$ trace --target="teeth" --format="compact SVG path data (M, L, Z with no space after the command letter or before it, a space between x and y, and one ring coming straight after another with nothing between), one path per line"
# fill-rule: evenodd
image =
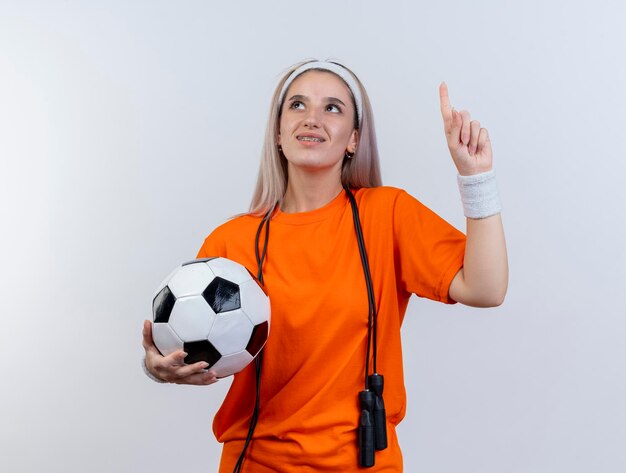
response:
M311 137L298 137L298 140L302 141L317 142L322 142L323 140L319 138Z

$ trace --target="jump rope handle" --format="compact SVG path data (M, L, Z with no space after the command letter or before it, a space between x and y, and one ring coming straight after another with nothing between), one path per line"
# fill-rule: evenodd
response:
M375 440L374 417L375 400L376 396L373 391L366 390L359 393L359 400L361 412L359 424L358 436L359 448L359 465L363 467L370 467L374 466L375 458Z
M384 383L384 377L377 373L375 373L368 376L368 386L375 395L373 414L373 418L375 434L375 450L381 450L386 449L388 445L387 440L386 418L386 414L383 397Z

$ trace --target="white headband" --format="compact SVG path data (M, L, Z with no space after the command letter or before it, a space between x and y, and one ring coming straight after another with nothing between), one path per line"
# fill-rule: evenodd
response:
M355 102L359 126L361 125L362 117L362 100L359 86L350 72L342 66L331 62L319 61L314 61L305 64L293 71L284 83L279 96L279 106L281 106L284 100L285 93L291 84L298 76L307 71L313 69L319 69L328 71L333 73L340 77L346 84L351 91Z

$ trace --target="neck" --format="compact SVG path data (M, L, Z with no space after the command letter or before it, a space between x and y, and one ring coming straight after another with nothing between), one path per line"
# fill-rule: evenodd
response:
M285 194L281 204L281 210L286 213L290 213L305 212L315 210L324 206L333 200L342 190L340 174L326 175L312 175L308 173L304 176L297 172L290 171L289 177Z

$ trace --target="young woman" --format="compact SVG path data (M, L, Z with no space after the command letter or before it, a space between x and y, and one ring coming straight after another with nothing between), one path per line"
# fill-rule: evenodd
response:
M402 458L394 428L405 414L400 328L411 293L443 302L483 307L497 306L504 300L508 278L507 258L488 132L465 111L458 112L450 106L446 84L440 86L441 113L449 149L456 168L467 222L466 237L401 189L382 187L371 107L363 86L351 71L338 63L310 61L293 66L278 84L272 103L258 182L249 213L226 222L207 237L197 257L222 256L242 263L254 274L260 269L272 306L272 330L263 354L257 399L257 378L253 364L237 375L212 425L217 439L224 443L220 473L240 468L243 456L247 472L356 471L365 466L376 472L402 472ZM145 365L151 376L166 382L205 385L217 381L205 362L184 366L182 351L163 358L152 344L150 322L144 322ZM378 372L385 375L384 393L380 393ZM252 417L256 426L246 449Z

